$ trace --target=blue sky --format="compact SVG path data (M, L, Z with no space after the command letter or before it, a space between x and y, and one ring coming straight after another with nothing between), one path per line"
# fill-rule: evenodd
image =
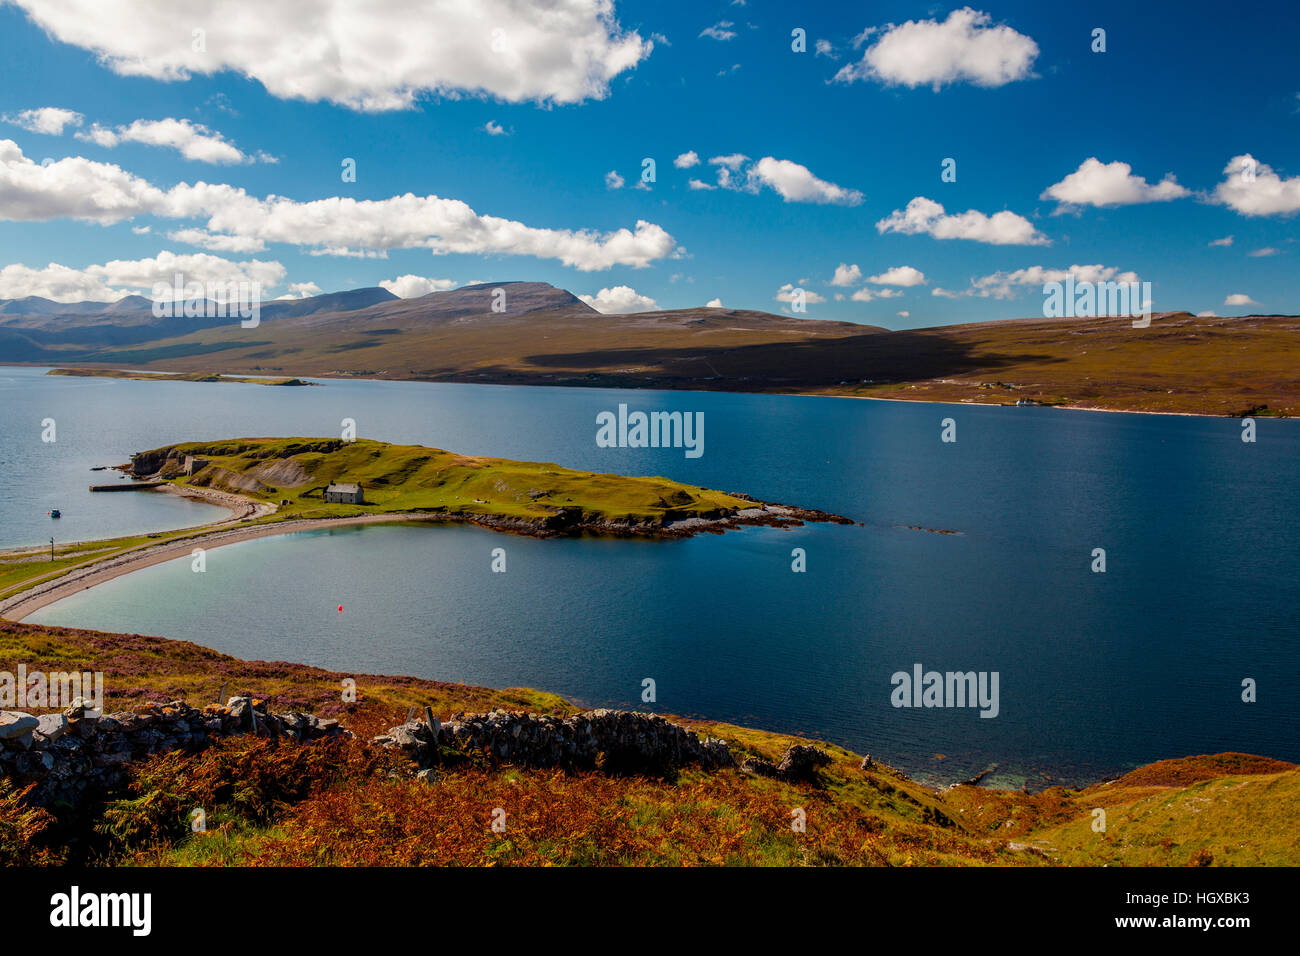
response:
M1043 282L1077 265L1077 277L1135 277L1152 283L1155 310L1182 308L1228 315L1300 311L1295 280L1300 189L1300 77L1295 69L1300 13L1281 5L1046 3L781 5L764 2L616 2L560 0L562 27L506 0L432 6L413 0L376 4L363 23L347 18L337 0L227 4L223 19L208 24L202 3L155 0L20 0L0 7L0 299L35 293L70 300L142 292L177 268L202 278L257 277L274 297L388 283L403 295L476 281L543 280L590 297L603 309L722 305L782 312L782 287L807 289L807 315L902 328L1041 314ZM644 158L654 158L656 181L638 189ZM806 30L806 52L791 51L793 28ZM341 162L356 160L356 182L341 181ZM945 158L956 160L956 182L940 179ZM1090 50L1097 27L1105 29L1105 53Z

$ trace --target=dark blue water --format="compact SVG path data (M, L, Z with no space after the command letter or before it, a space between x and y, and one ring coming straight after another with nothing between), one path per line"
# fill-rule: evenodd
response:
M368 527L263 539L210 551L204 575L180 560L119 579L43 610L32 621L162 634L188 639L240 656L301 661L354 673L388 672L486 684L539 686L594 703L707 716L829 738L930 779L955 780L997 763L996 784L1088 780L1161 758L1236 749L1300 761L1299 647L1298 423L1260 420L1256 444L1242 443L1236 420L762 396L346 382L314 388L42 379L25 370L5 370L39 406L63 400L78 429L78 455L122 461L131 451L190 438L337 434L341 418L356 418L361 436L629 474L654 474L846 514L862 525L756 529L683 541L531 540L463 527ZM602 449L595 446L595 415L623 401L635 408L705 412L705 454L689 460L680 449ZM971 708L893 708L890 675L920 662L926 669L999 672L999 716L986 720ZM940 421L957 420L957 443L940 442ZM807 573L789 570L794 547L807 550ZM506 549L507 573L490 572L491 551ZM4 458L6 484L33 478ZM656 680L657 703L641 703L642 679ZM1258 702L1241 702L1242 679L1257 681ZM1107 572L1091 572L1093 548L1106 549ZM957 536L907 530L907 525L956 530ZM8 545L11 502L0 505ZM40 480L62 481L48 461Z

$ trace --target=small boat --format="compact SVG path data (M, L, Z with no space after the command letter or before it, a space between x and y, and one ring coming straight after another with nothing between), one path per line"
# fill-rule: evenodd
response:
M61 518L61 511L58 509L54 509L49 512L49 517L56 519Z

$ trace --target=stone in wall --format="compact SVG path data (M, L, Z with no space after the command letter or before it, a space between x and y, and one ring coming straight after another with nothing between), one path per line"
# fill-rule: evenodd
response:
M226 705L209 704L200 711L182 701L144 705L135 709L100 716L80 697L61 713L36 716L15 712L0 712L0 773L21 786L36 785L29 799L41 806L62 803L77 805L89 796L101 794L124 783L126 766L153 754L175 750L198 751L217 738L251 733L303 742L351 735L339 727L338 721L295 712L271 714L262 699L232 696Z
M529 767L576 769L600 769L608 772L661 773L692 764L710 770L733 764L726 742L713 738L700 739L696 733L656 715L614 710L597 710L565 718L496 710L485 714L456 714L446 724L414 721L392 728L373 740L382 746L403 750L424 770L439 764L439 746L466 754L482 754L493 760Z

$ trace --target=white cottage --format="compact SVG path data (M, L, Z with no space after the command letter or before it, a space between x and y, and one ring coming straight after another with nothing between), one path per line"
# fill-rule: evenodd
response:
M358 484L350 483L348 484L330 484L324 492L325 503L364 504L362 487Z

